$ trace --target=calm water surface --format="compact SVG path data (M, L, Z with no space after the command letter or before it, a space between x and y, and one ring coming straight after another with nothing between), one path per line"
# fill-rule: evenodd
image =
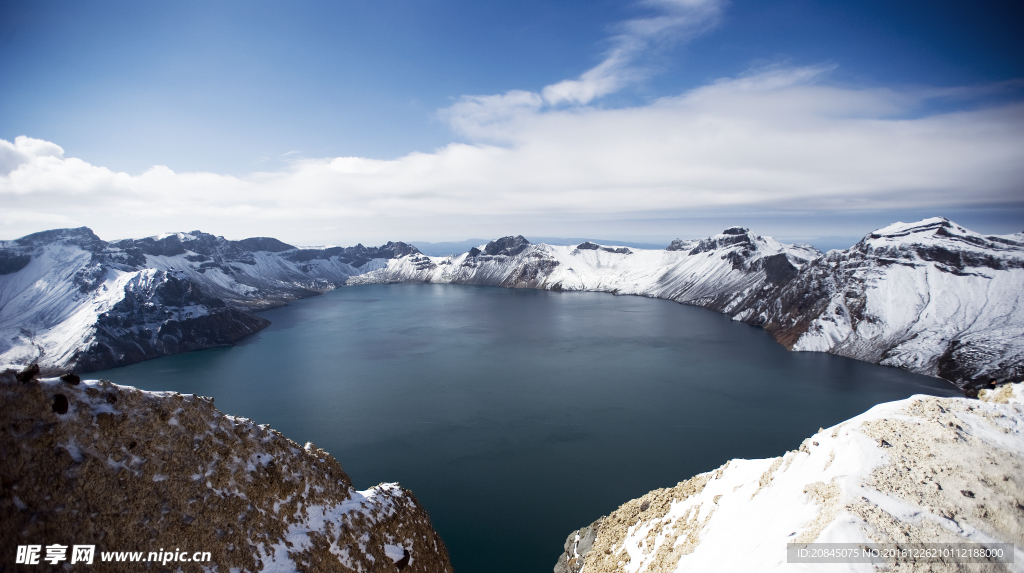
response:
M788 352L761 329L734 322L716 312L660 300L595 293L569 293L451 285L404 284L349 287L262 314L274 324L236 347L187 353L94 374L99 377L149 390L168 390L214 396L219 410L269 424L300 444L310 440L335 455L360 490L384 481L397 481L415 492L448 546L457 573L551 572L566 535L635 497L717 467L731 458L771 457L796 448L805 437L880 403L922 393L947 396L960 394L946 382L826 354Z

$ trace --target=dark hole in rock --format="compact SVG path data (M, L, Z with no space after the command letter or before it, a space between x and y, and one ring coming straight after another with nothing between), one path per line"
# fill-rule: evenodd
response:
M961 494L966 497L970 498L974 498L976 496L975 495L972 491L968 490L961 490Z
M112 404L116 403L117 399L116 395L111 393L110 393L106 395L106 402L110 404Z
M129 444L128 449L130 450L134 449L136 447L137 443L134 441L133 441Z
M68 373L61 376L60 379L65 382L73 385L77 385L81 382L81 378L76 374L72 373Z
M409 565L409 563L411 556L408 549L403 548L403 557L399 561L395 562L396 568L400 571Z
M60 414L64 414L67 413L69 405L67 397L62 394L57 394L54 398L54 402L52 408L53 412Z
M16 378L19 382L23 383L27 383L34 380L38 375L40 371L38 364L32 364L16 374Z

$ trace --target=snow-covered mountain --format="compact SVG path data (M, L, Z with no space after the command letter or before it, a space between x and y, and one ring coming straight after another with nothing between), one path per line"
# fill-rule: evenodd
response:
M451 573L447 550L413 494L392 482L357 492L341 465L328 453L309 442L303 447L264 425L219 412L210 398L166 392L148 392L103 381L81 381L75 376L37 380L27 371L17 380L9 372L0 375L0 476L5 494L0 499L0 532L5 562L13 564L17 545L67 544L62 565L70 568L70 544L95 546L91 568L101 571L139 570L332 572L337 571ZM46 568L44 548L38 564Z
M384 267L351 278L348 284L415 281L538 288L560 291L596 291L647 296L694 304L729 312L766 285L783 285L796 276L800 268L822 253L808 245L786 245L768 237L761 237L744 228L735 227L703 240L675 241L664 250L645 250L585 243L575 246L532 245L524 237L504 237L456 257L413 257L391 260Z
M989 382L1024 381L1024 233L1005 236L982 236L941 217L909 224L897 223L871 233L846 251L833 251L805 266L795 278L776 291L757 298L736 313L736 319L761 325L793 350L828 352L947 379L961 386L980 387Z
M196 231L135 240L104 242L86 228L47 231L0 243L0 365L22 366L37 362L45 372L90 371L136 362L162 355L229 344L270 324L250 311L279 305L343 285L349 276L381 266L386 258L419 254L413 246L393 242L380 247L333 247L301 249L264 236L235 242Z
M664 250L644 250L584 243L574 247L529 244L523 237L505 237L456 257L409 257L389 260L382 268L352 277L348 284L415 281L594 291L657 297L714 309L732 315L734 319L766 328L781 343L794 350L824 351L944 378L968 388L1024 378L1024 235L981 236L940 217L911 224L898 223L872 233L850 249L822 254L809 245L787 245L736 226L704 240L676 241Z
M945 378L972 392L986 385L1024 379L1024 235L981 236L941 217L910 224L898 223L871 233L850 249L823 254L809 245L785 244L737 226L702 240L676 240L664 249L642 249L585 242L575 246L532 244L521 236L501 238L454 257L428 257L406 243L388 243L380 247L297 248L267 237L233 241L198 232L105 243L86 228L50 231L0 243L0 363L22 367L35 361L48 371L90 371L181 351L226 344L267 325L249 312L345 285L402 282L426 282L605 292L662 298L728 313L733 319L763 327L785 346L797 351L823 351Z
M982 571L995 570L1024 571L1024 522L1021 503L1024 494L1024 389L1019 383L979 392L981 400L920 396L878 405L865 413L813 435L796 449L776 458L752 460L733 459L718 469L629 501L610 514L570 534L554 569L556 573L663 573L689 571ZM809 543L899 544L904 550L923 543L1011 544L1001 564L970 565L961 557L928 563L924 558L879 559L874 563L790 563L786 545L805 546Z

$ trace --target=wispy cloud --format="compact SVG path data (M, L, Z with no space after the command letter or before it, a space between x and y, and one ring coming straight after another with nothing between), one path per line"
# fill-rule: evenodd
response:
M561 103L586 104L597 98L612 93L645 76L644 71L636 66L638 57L653 48L675 42L688 40L712 28L718 23L724 0L645 0L641 5L651 9L656 13L647 17L628 20L618 25L619 33L612 38L612 46L601 63L584 73L577 79L565 80L546 87L542 90L544 101L553 106Z
M462 96L455 104L439 113L456 131L471 138L507 142L509 134L503 134L497 128L511 120L520 120L522 116L545 108L586 105L598 98L618 91L648 76L648 71L642 64L643 56L653 50L675 43L691 39L713 28L718 23L725 0L643 0L637 4L651 13L647 16L624 21L615 26L616 32L609 40L611 46L600 63L574 79L567 79L545 87L538 93L521 90L512 90L503 94Z

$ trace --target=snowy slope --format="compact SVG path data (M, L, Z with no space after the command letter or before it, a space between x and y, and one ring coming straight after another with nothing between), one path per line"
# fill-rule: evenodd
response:
M147 392L102 381L80 381L76 378L15 381L11 375L0 374L0 476L6 493L0 502L0 534L7 559L12 559L16 545L57 543L96 544L93 568L100 570L160 570L149 563L116 566L100 561L104 552L153 552L209 552L211 559L199 568L177 562L161 563L177 570L294 572L362 571L443 573L451 571L446 548L412 493L391 482L357 492L338 461L311 443L301 446L266 426L218 412L209 398L166 392Z
M1001 382L1024 380L1024 234L985 237L940 217L911 224L898 223L875 232L850 249L823 254L807 245L787 245L738 227L699 241L674 241L666 250L645 250L585 243L574 247L529 244L523 237L507 237L455 257L414 256L390 260L385 267L350 278L349 284L416 281L610 292L662 298L727 312L737 320L764 327L783 345L798 351L823 351L941 377L968 389Z
M300 249L266 237L232 241L196 231L135 240L104 242L86 228L46 231L0 244L0 367L38 363L45 372L92 371L184 351L227 345L270 324L247 311L277 306L298 298L314 295L344 284L349 275L380 267L384 258L417 254L415 248L398 242L379 247L336 247Z
M941 217L910 224L898 223L869 234L858 244L844 251L833 251L807 265L798 277L770 297L753 302L736 317L765 327L794 350L824 351L944 378L963 386L980 386L988 382L1024 381L1024 234L983 237Z
M412 257L390 260L385 268L351 278L349 284L420 281L429 282L541 288L566 291L596 291L647 296L697 304L721 310L730 309L766 283L781 284L797 273L798 269L820 253L809 246L784 245L769 237L761 237L737 227L701 241L677 241L664 250L645 250L585 243L578 246L531 245L523 237L507 237L456 257Z
M1024 399L1021 383L982 391L982 400L919 396L879 405L859 416L819 432L782 457L757 460L732 460L718 469L623 504L618 510L569 536L554 571L561 573L724 571L877 571L871 563L787 563L787 543L1013 543L1011 571L1024 571L1024 527L1019 500L1024 499ZM955 563L924 564L911 561L909 570L952 571L967 570ZM977 565L978 570L1003 570L1001 566Z
M898 223L872 233L850 249L823 254L808 245L787 245L737 226L702 240L677 240L661 251L586 242L575 246L534 245L522 237L504 237L457 256L429 258L403 242L376 247L330 247L301 249L264 236L234 242L198 231L105 243L86 229L49 231L0 244L0 364L22 366L35 361L49 371L98 369L180 351L227 344L266 325L246 311L271 307L347 284L426 282L606 292L663 298L725 312L740 321L763 327L792 350L828 352L944 378L970 391L994 383L1024 380L1024 235L981 236L940 217L910 224Z

